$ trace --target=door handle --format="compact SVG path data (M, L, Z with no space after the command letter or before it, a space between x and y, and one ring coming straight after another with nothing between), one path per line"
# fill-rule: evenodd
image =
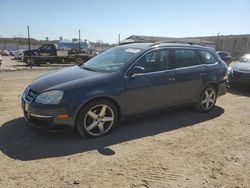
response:
M199 74L201 75L199 76L206 76L206 73L204 72Z
M175 78L168 78L169 81L175 81Z

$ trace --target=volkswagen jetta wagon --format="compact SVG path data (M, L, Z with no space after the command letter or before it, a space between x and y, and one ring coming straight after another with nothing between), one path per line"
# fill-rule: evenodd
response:
M198 110L202 112L210 111L215 105L217 97L226 93L226 84L228 76L227 71L227 65L218 56L214 49L200 45L184 43L171 43L159 42L157 43L136 43L123 45L112 48L101 53L84 64L63 69L40 77L34 80L25 90L22 96L22 107L25 119L29 122L39 127L50 128L70 127L76 129L81 136L94 137L98 137L110 133L118 124L119 120L129 116L146 112L150 112L182 104L189 104L193 106Z

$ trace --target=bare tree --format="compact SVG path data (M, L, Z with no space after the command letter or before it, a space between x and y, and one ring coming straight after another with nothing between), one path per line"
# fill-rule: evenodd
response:
M97 40L96 43L100 44L104 44L105 43L101 40Z

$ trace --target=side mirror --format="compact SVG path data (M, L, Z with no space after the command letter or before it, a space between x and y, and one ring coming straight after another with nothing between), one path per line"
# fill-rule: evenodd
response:
M133 78L137 76L144 75L145 71L144 67L139 66L135 66L129 70L127 75L129 78Z

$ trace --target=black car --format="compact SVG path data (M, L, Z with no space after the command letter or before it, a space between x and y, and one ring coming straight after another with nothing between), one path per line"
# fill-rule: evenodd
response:
M231 73L229 77L230 85L233 86L241 86L245 85L246 86L250 86L250 54L246 54L241 58L240 62L235 64L231 69Z
M162 42L153 44L149 43L137 43L118 46L105 51L90 60L82 65L63 69L38 78L27 87L22 96L22 107L25 119L29 122L40 127L49 128L71 127L76 129L81 136L97 137L110 133L113 128L117 126L119 121L129 116L162 109L173 106L184 104L189 104L193 106L198 110L202 112L210 111L215 105L217 97L226 93L227 71L227 66L224 62L220 60L215 50L207 47L191 44L182 44L166 43Z
M228 66L232 61L232 57L230 53L222 51L218 51L217 53L221 59L227 63Z
M58 62L57 51L57 45L55 44L45 44L38 48L39 49L29 50L23 51L23 59L22 59L26 64L31 65L40 65L41 63L50 62Z

